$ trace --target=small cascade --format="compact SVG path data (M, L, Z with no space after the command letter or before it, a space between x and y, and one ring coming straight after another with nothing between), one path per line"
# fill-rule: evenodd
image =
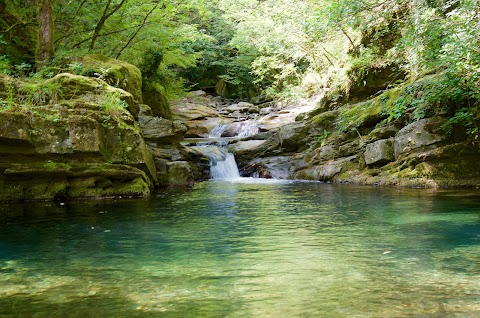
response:
M221 137L222 133L228 128L228 125L226 124L219 124L211 130L209 134L209 138L217 138Z
M239 171L233 153L227 153L224 160L215 162L211 160L210 167L211 176L213 180L230 180L239 179L240 177Z
M243 123L242 124L239 130L237 137L242 138L253 136L259 133L259 125L256 123L248 121L247 121Z
M207 157L210 162L210 171L211 179L216 180L235 180L241 178L239 172L235 159L234 154L228 152L228 140L221 137L222 135L229 126L225 124L219 124L210 131L208 138L204 139L200 142L197 142L195 146L189 147L193 150ZM236 137L232 138L244 138L255 135L259 132L259 126L255 123L246 121L240 127Z
M227 148L228 146L228 141L221 140L220 138L223 132L227 129L228 125L220 124L210 131L208 141L203 142L199 142L196 146L192 146L191 148L207 157L210 161L210 172L212 180L230 180L239 179L240 177L239 171L233 153L229 153Z

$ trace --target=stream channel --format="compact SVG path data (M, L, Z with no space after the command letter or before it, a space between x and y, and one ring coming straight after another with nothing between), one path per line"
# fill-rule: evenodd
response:
M326 317L480 317L480 192L433 191L416 189L386 189L245 178L232 181L211 181L198 184L192 189L161 192L149 199L26 203L0 206L0 317Z

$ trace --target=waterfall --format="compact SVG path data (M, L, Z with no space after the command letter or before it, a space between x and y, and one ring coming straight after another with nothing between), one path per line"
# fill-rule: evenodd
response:
M212 129L209 134L208 141L200 142L195 146L190 148L202 154L208 158L210 162L210 175L213 180L230 180L239 179L240 177L239 171L233 153L229 153L227 148L228 146L228 141L225 141L220 138L223 132L227 129L228 125L220 124Z
M213 180L237 180L241 178L239 172L235 159L234 154L228 152L228 141L224 138L221 137L222 135L229 126L225 124L219 124L211 130L208 137L201 142L197 142L195 146L189 147L193 150L207 157L210 162L210 175ZM257 124L250 122L246 122L241 125L236 137L237 138L245 138L257 134L259 130L259 126Z
M247 121L243 123L242 124L238 133L237 137L241 137L240 138L253 136L259 133L259 125L253 122Z
M221 137L222 133L228 128L228 125L226 124L219 124L211 130L209 134L209 138L217 138Z
M208 142L203 142L199 143L195 146L190 148L202 154L208 158L210 162L210 175L213 180L232 180L240 178L238 168L233 154L228 152L227 147L229 142L215 141L212 137L212 141Z
M211 176L213 180L230 180L239 179L240 177L239 171L233 153L227 153L225 159L222 161L216 161L218 162L210 161L210 168Z

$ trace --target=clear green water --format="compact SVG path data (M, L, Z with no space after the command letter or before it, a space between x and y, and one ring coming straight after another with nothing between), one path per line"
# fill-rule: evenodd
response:
M209 182L187 191L167 192L148 200L114 201L88 201L0 206L0 317L387 317L480 317L480 193L430 192L423 190L400 190L346 187L311 183L263 184Z

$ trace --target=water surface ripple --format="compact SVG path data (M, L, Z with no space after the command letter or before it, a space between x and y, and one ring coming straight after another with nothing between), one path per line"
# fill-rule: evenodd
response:
M439 192L347 187L313 183L246 182L206 182L186 191L167 191L149 200L90 201L3 205L0 210L0 317L480 317L480 193Z

